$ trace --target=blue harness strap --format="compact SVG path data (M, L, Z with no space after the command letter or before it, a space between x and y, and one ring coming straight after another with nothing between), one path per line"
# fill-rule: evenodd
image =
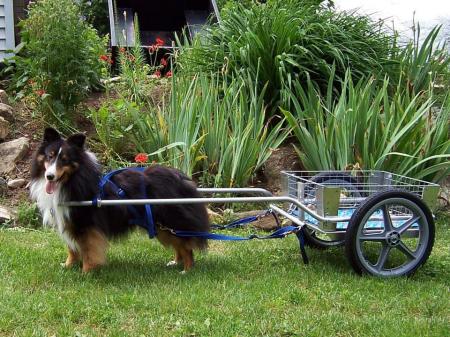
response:
M245 241L255 239L268 239L283 238L290 234L295 233L299 230L299 227L291 225L280 228L276 230L270 234L265 236L261 236L254 234L246 237L226 235L222 234L218 234L206 232L184 231L180 231L169 229L168 230L173 234L180 237L199 237L212 240L233 241Z
M151 205L147 204L144 207L144 216L141 215L137 208L133 205L127 205L128 210L132 216L132 217L129 221L130 224L134 224L139 226L147 230L149 237L152 238L156 236L156 230L155 225L153 220L153 216L152 212ZM104 176L100 181L99 186L99 198L93 199L93 204L94 206L98 205L98 199L104 198L105 194L105 186L107 185L111 188L113 192L118 198L125 199L127 196L125 191L120 187L115 184L111 179L113 176L126 170L134 170L139 172L143 172L146 168L137 167L139 168L126 168L120 169L110 172ZM143 199L147 198L145 184L141 183L141 193Z

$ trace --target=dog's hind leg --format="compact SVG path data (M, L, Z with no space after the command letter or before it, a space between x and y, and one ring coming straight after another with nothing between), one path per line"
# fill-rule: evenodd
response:
M170 261L165 265L167 266L174 266L179 264L182 260L182 258L177 250L175 250L174 257L174 259Z
M171 247L175 250L174 259L170 261L165 265L169 267L178 265L182 260L182 256L180 253L179 247L182 245L181 239L173 235L166 231L159 229L158 232L157 239L166 247Z
M106 251L108 246L108 242L103 234L96 230L91 230L87 232L79 243L81 253L82 261L82 272L86 273L103 265L106 263Z
M183 261L184 268L182 272L183 274L190 270L193 266L194 262L193 254L193 250L189 248L184 247L180 247L179 252L180 255Z
M66 260L65 263L62 263L62 266L66 268L70 268L80 261L80 256L78 252L74 251L70 248L68 248L68 255Z

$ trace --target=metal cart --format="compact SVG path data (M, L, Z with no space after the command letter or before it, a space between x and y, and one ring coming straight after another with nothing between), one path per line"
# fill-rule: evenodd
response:
M199 192L206 194L226 193L231 194L253 194L257 196L186 198L179 199L96 200L97 207L112 205L138 205L149 204L154 205L208 203L244 203L249 202L270 203L270 210L290 220L295 230L288 233L300 232L309 246L322 249L336 246L345 245L345 253L351 265L356 272L383 277L408 276L414 273L428 259L434 243L435 231L434 220L431 210L436 204L439 189L439 185L383 171L347 171L304 171L282 172L285 180L284 196L274 196L265 189L255 188L198 188ZM67 206L93 206L93 201L68 202Z

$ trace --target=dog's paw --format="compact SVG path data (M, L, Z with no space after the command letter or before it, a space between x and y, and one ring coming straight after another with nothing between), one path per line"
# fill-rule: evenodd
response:
M59 264L61 265L60 266L64 269L69 269L73 268L75 264L68 264L67 262L63 262Z
M169 261L166 265L167 267L176 266L178 264L177 261L173 260L171 261Z
M184 270L180 272L180 275L184 275L188 273L186 272L188 271Z

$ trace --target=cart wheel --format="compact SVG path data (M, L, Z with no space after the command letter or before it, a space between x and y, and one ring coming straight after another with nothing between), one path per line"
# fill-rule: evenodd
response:
M340 186L343 190L349 196L357 198L357 197L361 197L356 178L345 172L323 172L314 176L309 180L313 183L318 183L327 186ZM302 229L305 240L305 244L312 248L321 249L326 249L332 247L338 247L344 245L346 239L331 239L328 235L314 231L314 230L306 227L305 225ZM306 194L315 193L314 188L316 184L306 184L305 189Z
M327 186L338 186L342 188L343 192L347 194L352 197L362 197L361 192L358 185L358 180L349 173L340 171L332 171L328 172L322 172L310 178L310 183L305 185L305 194L311 193L315 194L315 187L319 184Z
M303 232L306 245L312 248L321 249L325 249L333 247L338 247L344 245L346 239L339 239L335 240L331 239L328 235L321 233L317 232L314 230L304 225L301 230Z
M434 243L435 229L433 217L430 210L420 198L409 192L394 190L390 190L377 193L366 199L354 213L351 218L346 233L346 255L353 269L360 274L365 273L382 277L408 276L413 274L428 259Z

